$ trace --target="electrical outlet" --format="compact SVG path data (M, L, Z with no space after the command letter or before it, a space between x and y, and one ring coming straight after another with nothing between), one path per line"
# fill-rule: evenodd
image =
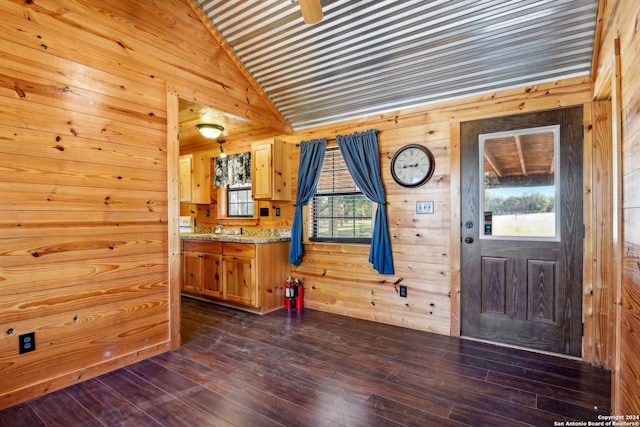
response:
M434 205L433 201L418 201L420 202L416 202L416 213L421 214L433 214L434 212Z
M276 207L275 210L275 216L278 217L279 217L281 213L280 208L281 207Z
M402 297L407 297L407 286L405 285L400 285L399 288L399 296Z
M205 211L205 213L206 217L210 217L210 209L207 208Z
M31 332L25 334L19 335L19 353L21 354L33 351L35 350L35 332Z

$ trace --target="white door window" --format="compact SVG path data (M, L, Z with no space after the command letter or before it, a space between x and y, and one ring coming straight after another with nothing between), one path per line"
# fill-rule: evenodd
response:
M480 165L480 195L481 217L479 222L482 226L479 238L486 239L549 240L555 241L559 240L560 209L556 206L559 198L559 126L542 127L479 135Z

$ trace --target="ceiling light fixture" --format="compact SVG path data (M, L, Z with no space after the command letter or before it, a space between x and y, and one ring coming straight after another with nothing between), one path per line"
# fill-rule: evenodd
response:
M197 124L196 126L201 134L206 138L210 139L214 139L219 137L222 133L224 129L222 126L214 124Z
M219 157L222 158L226 158L227 156L223 149L223 145L225 141L224 139L218 139L218 141L217 141L220 147L220 153Z

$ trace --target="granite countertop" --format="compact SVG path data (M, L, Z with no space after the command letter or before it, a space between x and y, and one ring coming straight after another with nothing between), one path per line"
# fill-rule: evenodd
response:
M180 238L184 240L215 241L242 243L254 243L258 244L263 243L268 243L290 241L291 237L273 236L247 235L229 234L202 233L181 233Z

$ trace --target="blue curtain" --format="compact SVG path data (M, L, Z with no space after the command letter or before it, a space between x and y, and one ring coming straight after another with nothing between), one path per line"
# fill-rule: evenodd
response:
M337 143L348 169L356 184L367 198L378 204L374 220L373 232L371 242L369 261L380 274L393 274L394 270L391 247L388 229L385 194L381 177L379 153L377 138L375 129L364 132L345 136L336 136Z
M297 265L301 263L303 255L302 239L303 215L302 208L309 203L315 193L319 179L326 149L327 142L327 138L321 138L300 143L301 151L298 172L297 189L294 218L291 235L290 258L290 264Z

